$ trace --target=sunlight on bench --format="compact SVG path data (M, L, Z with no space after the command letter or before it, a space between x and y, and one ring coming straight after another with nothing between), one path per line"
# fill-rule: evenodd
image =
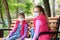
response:
M0 38L0 40L3 40L3 38Z

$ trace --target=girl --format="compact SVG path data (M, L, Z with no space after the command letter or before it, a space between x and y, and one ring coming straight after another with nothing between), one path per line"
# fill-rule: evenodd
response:
M12 31L8 36L8 38L7 36L8 40L15 40L19 38L21 39L19 40L24 40L25 36L26 38L27 36L28 25L25 19L25 17L24 13L20 13L18 17L18 20L16 22L14 27Z
M34 9L34 13L33 13L35 18L34 19L34 28L35 32L34 36L32 40L36 40L37 37L38 39L39 40L50 40L50 35L48 34L44 34L39 36L39 39L38 37L39 33L44 32L49 32L49 27L47 17L45 13L43 8L42 7L38 5L38 7L37 5Z
M31 38L33 38L34 34L34 29L33 20L31 20L30 23L30 28Z

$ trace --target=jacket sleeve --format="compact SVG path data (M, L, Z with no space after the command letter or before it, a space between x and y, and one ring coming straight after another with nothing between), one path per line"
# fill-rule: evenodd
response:
M9 37L13 35L13 34L16 30L17 28L18 22L17 20L12 30L9 34Z
M35 33L33 39L33 40L37 40L36 39L38 36L40 27L41 21L40 20L36 20L36 26Z

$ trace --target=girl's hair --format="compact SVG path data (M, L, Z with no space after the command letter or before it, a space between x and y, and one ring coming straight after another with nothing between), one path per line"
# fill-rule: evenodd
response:
M44 16L45 15L44 8L42 6L38 5L34 7L37 8L38 8L39 11L43 12Z
M22 15L24 18L25 16L26 15L22 12L18 14L18 16Z
M48 25L49 27L49 23L47 14L45 12L43 7L39 5L38 5L34 7L39 9L39 11L43 12L43 13L46 17L47 23L48 21Z

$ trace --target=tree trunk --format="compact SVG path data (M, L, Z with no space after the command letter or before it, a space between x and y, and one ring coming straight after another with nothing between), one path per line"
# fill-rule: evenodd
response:
M55 0L51 0L53 1L52 10L53 17L55 17Z
M16 13L16 19L18 16L18 8L17 6Z
M32 0L34 7L35 5L35 0Z
M9 11L8 4L7 0L3 0L3 2L6 12L6 14L8 22L8 27L10 27L11 21L11 19Z
M43 0L44 5L46 12L49 18L50 16L51 18L51 12L49 2L49 0Z
M7 26L6 25L3 18L2 11L2 0L0 0L0 16L2 20L3 23L3 27Z
M16 19L18 16L18 8L17 6L16 13ZM17 4L18 2L20 0L17 0Z

